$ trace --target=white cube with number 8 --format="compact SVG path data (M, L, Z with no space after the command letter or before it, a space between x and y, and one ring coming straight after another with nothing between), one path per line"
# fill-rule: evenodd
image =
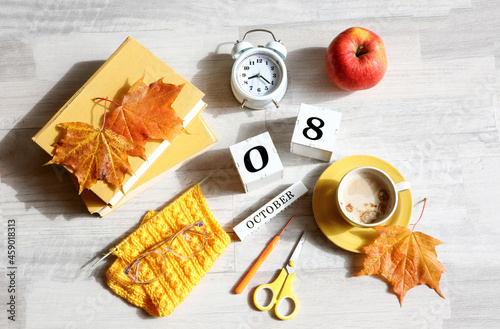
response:
M290 152L292 153L317 159L325 161L332 161L333 153L337 130L339 129L342 113L305 104L301 104L296 123L291 142Z
M253 137L229 147L232 157L238 171L242 183L246 192L250 192L271 183L279 180L283 178L284 170L283 166L269 133L264 133Z

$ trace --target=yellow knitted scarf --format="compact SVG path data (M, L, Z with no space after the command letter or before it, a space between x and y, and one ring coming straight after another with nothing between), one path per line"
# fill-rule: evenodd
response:
M211 267L214 262L230 243L230 238L214 218L201 191L198 183L169 205L159 212L149 211L145 216L140 227L116 246L113 250L113 254L118 257L107 272L107 284L116 293L131 303L144 309L149 313L155 316L168 316L178 304L182 302L193 288ZM157 281L144 285L133 283L123 272L124 268L145 249L159 241L177 232L186 226L199 220L203 220L208 232L211 236L202 251L191 258L183 259L174 256L170 253L166 253L167 265L167 270Z

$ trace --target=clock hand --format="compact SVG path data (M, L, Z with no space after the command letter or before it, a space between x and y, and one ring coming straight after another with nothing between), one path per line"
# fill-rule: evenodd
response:
M271 83L259 72L260 73L258 73L253 76L248 78L248 79L252 79L258 77L256 78L261 78L266 82L269 84Z
M261 78L266 82L269 84L271 83L266 79L266 78L259 74L260 78Z

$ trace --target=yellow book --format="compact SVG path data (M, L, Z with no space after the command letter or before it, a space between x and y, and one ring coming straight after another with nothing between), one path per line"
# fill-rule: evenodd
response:
M107 204L98 197L90 190L83 190L81 196L90 213L97 213L102 217L110 213L147 188L151 186L186 163L205 151L218 141L217 139L201 116L197 115L186 129L189 134L182 134L160 157L149 169L116 204L112 207Z
M202 100L204 94L134 39L130 36L122 44L96 72L32 139L47 152L52 155L55 148L51 145L60 138L60 129L55 128L58 124L66 122L84 122L98 128L102 123L103 111L102 103L96 103L93 98L100 97L108 97L112 100L120 102L122 94L135 82L143 76L145 84L149 84L162 78L164 82L177 85L186 83L178 96L172 105L178 116L184 120L184 128L207 106ZM129 157L129 161L135 175L127 174L123 182L123 189L125 193L130 189L171 144L167 141L148 140L145 146L147 162L137 157ZM109 205L115 205L124 197L120 189L112 186L103 181L98 181L91 189L96 196Z

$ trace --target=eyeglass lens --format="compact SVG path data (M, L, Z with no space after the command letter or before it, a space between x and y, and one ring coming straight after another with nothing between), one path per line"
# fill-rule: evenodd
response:
M135 279L136 282L141 283L148 283L154 281L166 271L167 264L164 257L161 253L155 252L147 253L144 258L133 266L130 272Z
M169 246L174 254L179 257L186 258L193 256L199 252L205 246L206 240L206 232L204 227L197 226L193 226L179 233L171 242Z
M195 225L190 226L184 229L174 236L168 244L162 244L160 248L143 254L141 259L130 268L130 273L136 283L148 283L152 282L165 273L168 265L167 260L165 255L171 252L177 257L184 258L188 258L194 256L204 248L207 238L205 228Z

